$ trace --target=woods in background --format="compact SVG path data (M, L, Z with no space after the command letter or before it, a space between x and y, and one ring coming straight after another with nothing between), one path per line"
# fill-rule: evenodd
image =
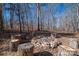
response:
M29 2L29 4L25 3L27 4L21 3L23 4L19 3L21 4L11 3L5 3L7 4L3 3L5 4L0 4L0 31L4 30L15 31L24 32L28 31L27 32L39 30L37 31L44 31L42 30L49 31L53 31L68 32L79 32L79 4L62 4L64 5L64 9L62 14L62 16L60 12L60 17L57 17L56 13L57 11L55 8L57 7L55 6L60 4L52 4L54 3L50 4L46 4L42 3L44 4L40 3L42 4L38 3L34 4L35 3L30 4Z

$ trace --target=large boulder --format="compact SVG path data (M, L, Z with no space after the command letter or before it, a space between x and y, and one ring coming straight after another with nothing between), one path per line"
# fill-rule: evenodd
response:
M71 48L78 49L78 44L79 46L78 39L79 38L70 38L69 41L69 45Z
M43 36L43 37L36 38L34 37L31 42L34 46L34 49L37 51L43 51L48 50L52 48L56 48L62 43L60 41L52 36L48 37Z
M68 46L62 45L61 44L58 48L58 55L61 56L73 56L77 55L77 54L76 50Z
M68 46L72 48L77 49L79 48L79 38L66 37L63 37L59 39L62 43L64 45Z
M24 44L20 44L18 47L17 55L22 56L32 56L33 54L33 45L30 43L22 43Z

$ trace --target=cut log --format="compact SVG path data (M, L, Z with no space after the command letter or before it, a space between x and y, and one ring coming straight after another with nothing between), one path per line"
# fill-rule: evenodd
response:
M76 50L69 47L68 46L60 45L58 48L58 55L61 56L73 56L77 55L77 54Z
M17 39L13 39L15 40L11 40L10 45L10 51L17 51L18 43L19 45L19 40Z
M24 56L32 56L33 54L33 45L30 43L23 43L25 44L20 44L18 47L17 55Z

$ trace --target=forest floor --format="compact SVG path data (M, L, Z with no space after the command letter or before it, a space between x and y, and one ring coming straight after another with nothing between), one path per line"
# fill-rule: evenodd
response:
M1 56L17 56L17 51L10 51L10 41L11 40L10 37L9 38L5 38L5 35L4 38L0 38L0 54ZM40 49L38 47L37 48L34 48L34 52L33 53L34 56L40 56L41 55L41 56L53 56L53 55L56 56L58 52L58 47L55 48L51 48L49 47L47 48L45 50L43 49L44 47L42 47ZM65 36L65 34L62 34L58 36L61 36L60 38L55 38L65 43L64 44L68 45L68 43L66 39L69 37L73 37L73 35L67 35ZM78 38L79 37L79 33L75 34L74 37L77 37ZM44 37L47 37L47 36L43 35ZM36 37L33 37L32 39ZM64 40L61 40L63 38ZM48 37L50 37L50 35ZM37 35L38 36L38 35ZM62 35L62 36L61 35ZM38 42L39 43L39 42ZM41 50L42 49L42 50Z

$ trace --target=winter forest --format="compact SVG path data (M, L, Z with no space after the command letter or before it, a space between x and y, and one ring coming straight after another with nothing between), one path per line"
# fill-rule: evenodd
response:
M24 3L18 4L14 3L14 4L5 3L7 4L0 4L0 14L2 17L0 19L0 30L11 31L20 31L24 32L28 31L26 32L40 30L52 31L67 32L78 32L79 25L78 27L79 18L78 16L79 16L78 14L79 12L78 13L79 9L79 5L77 4L71 4L73 3L69 4L62 4L64 3L58 4L53 3L55 4L42 3L38 4L40 3L37 4L33 3L22 4Z
M10 56L8 55L15 56L15 55L18 56L18 55L25 56L50 56L48 55L53 56L63 56L61 55L68 56L78 56L79 54L79 4L77 3L0 3L0 47L1 45L0 50L0 55L6 55Z

